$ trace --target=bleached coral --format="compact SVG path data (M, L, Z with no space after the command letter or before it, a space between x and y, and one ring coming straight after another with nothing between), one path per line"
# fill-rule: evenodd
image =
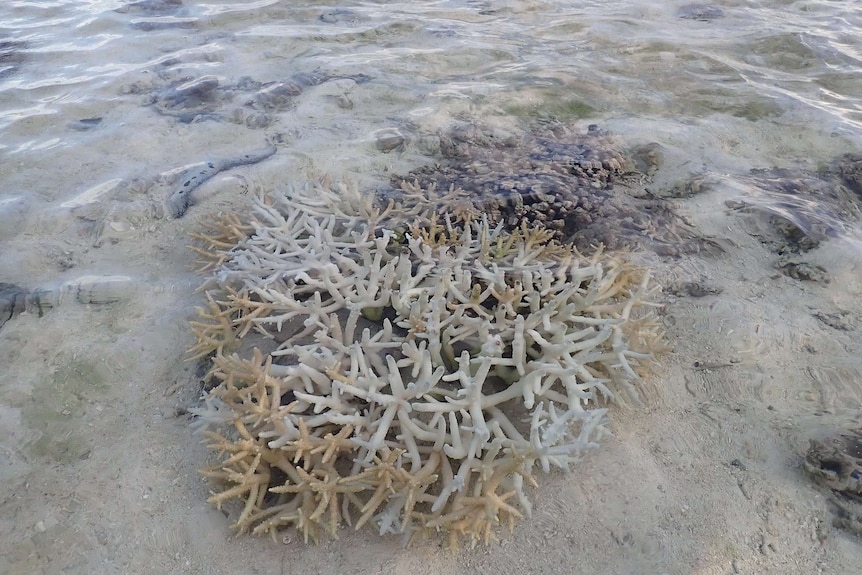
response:
M210 305L195 325L199 340L195 355L215 354L212 374L218 382L200 413L214 448L224 459L206 473L224 488L209 500L218 505L235 498L245 502L234 527L260 534L292 526L315 539L322 528L334 535L342 520L358 528L372 522L381 533L448 532L454 546L461 537L487 542L500 522L512 524L532 510L525 486L535 484L534 469L568 468L608 433L607 399L637 400L638 367L653 358L648 344L659 339L658 329L646 311L656 290L647 273L599 253L589 258L551 241L547 232L490 225L484 218L458 218L417 202L380 208L352 188L310 183L304 187L258 197L249 223L231 221L201 236L206 245L199 249L215 269L209 288Z

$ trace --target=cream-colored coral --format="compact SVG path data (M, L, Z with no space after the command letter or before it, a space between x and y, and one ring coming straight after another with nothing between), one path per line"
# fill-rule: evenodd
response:
M391 202L382 209L350 187L313 184L257 198L251 218L205 246L217 266L210 285L209 307L194 326L200 340L194 354L214 352L213 375L218 381L196 413L221 461L205 473L219 486L209 501L219 506L234 498L244 502L234 527L259 534L295 526L307 540L325 531L335 536L342 521L359 528L372 523L381 534L399 533L408 541L417 534L437 531L449 534L451 543L489 541L499 524L511 525L532 511L526 485L536 485L535 470L567 469L607 434L607 400L617 398L637 403L638 367L652 359L649 345L660 337L647 310L656 289L647 273L601 253L589 258L551 241L544 231L508 230L481 217L455 218L416 188L406 195L410 204ZM236 341L253 342L243 351Z

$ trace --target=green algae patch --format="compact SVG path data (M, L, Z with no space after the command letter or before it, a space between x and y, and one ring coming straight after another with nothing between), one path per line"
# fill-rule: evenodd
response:
M733 116L744 118L750 121L756 121L768 118L780 116L783 112L782 108L773 101L753 101L747 103L741 104L735 107L733 111Z
M579 120L595 116L597 111L593 106L559 88L541 89L531 92L531 100L524 102L513 102L502 107L506 113L515 117L537 119L553 119L561 121L570 121Z

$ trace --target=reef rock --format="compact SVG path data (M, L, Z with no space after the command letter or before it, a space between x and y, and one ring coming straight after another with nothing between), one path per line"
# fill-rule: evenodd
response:
M636 171L634 164L625 157L612 137L596 126L583 133L558 123L534 127L526 133L500 135L475 124L464 123L439 136L443 161L413 171L405 177L393 178L393 186L402 188L413 183L424 189L433 184L437 190L461 189L463 198L476 213L487 213L491 222L502 222L509 227L516 227L522 223L552 231L554 238L564 243L573 243L584 252L600 244L611 250L647 247L665 256L719 249L716 243L699 235L665 200L653 197L644 187L647 176Z

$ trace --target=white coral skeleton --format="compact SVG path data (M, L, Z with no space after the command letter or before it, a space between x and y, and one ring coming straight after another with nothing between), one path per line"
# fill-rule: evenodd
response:
M325 530L335 536L342 521L358 529L372 523L380 533L402 534L407 542L419 533L447 532L454 547L463 539L488 542L501 522L511 526L532 510L526 487L535 484L534 470L567 469L608 434L607 400L637 401L638 368L652 360L652 344L661 338L648 310L656 290L647 273L600 254L587 259L571 248L548 242L548 233L490 225L486 219L453 222L453 214L434 212L435 190L404 189L409 202L380 209L353 188L317 183L257 198L250 222L226 220L200 236L214 276L206 285L210 306L193 325L199 341L193 350L197 357L214 356L212 374L218 382L196 413L221 461L206 472L220 488L209 500L219 506L234 498L244 502L234 528L259 534L295 527L308 539Z

